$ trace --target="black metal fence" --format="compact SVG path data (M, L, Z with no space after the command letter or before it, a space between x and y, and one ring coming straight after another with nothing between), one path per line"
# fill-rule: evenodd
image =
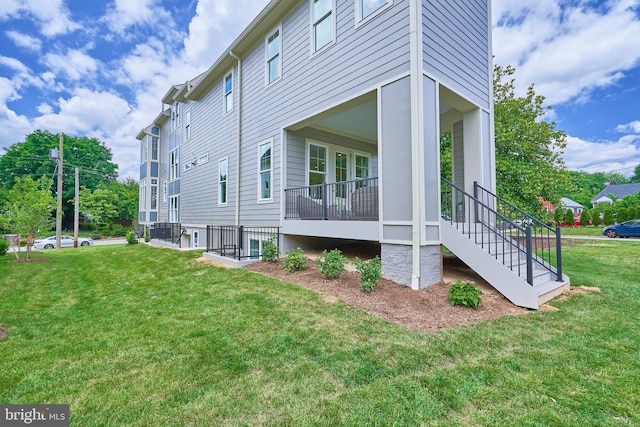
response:
M533 267L535 263L554 274L558 281L562 281L562 269L561 236L559 227L554 228L550 227L493 193L474 183L474 195L470 195L442 177L441 203L442 207L442 217L518 275L526 268L527 282L533 285Z
M279 249L280 245L280 227L231 226L207 226L207 252L212 252L238 260L255 259L261 259L263 254L264 243L269 240L273 239L273 242Z
M285 219L318 220L354 220L377 221L379 217L378 210L379 201L378 178L367 178L328 184L328 183L289 189L285 189Z
M182 232L181 223L154 223L150 230L150 239L154 239L164 241L173 244L179 245Z

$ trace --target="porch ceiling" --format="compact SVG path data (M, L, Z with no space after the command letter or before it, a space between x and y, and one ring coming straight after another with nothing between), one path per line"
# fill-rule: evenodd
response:
M377 139L377 101L373 100L349 109L335 114L329 117L317 121L311 126L321 129L353 137L367 142L376 143Z

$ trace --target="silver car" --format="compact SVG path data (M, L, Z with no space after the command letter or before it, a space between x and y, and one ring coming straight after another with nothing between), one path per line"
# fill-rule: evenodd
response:
M34 240L33 247L35 249L52 249L57 247L57 236L53 236L45 238L39 239ZM61 247L74 247L74 238L66 235L61 235ZM89 238L78 238L78 246L88 246L93 244L93 240Z

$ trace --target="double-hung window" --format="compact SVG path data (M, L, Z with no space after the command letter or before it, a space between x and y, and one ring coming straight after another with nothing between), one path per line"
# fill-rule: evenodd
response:
M180 149L178 147L171 151L170 156L170 182L180 178L179 153Z
M218 204L223 205L227 205L228 180L228 158L224 158L219 161L218 186Z
M373 15L384 8L393 4L393 0L356 0L357 18L361 21Z
M190 111L189 109L185 114L185 141L189 141L191 138L191 129L190 120L191 116Z
M158 179L156 178L151 178L151 186L150 209L155 211L156 209L157 211L157 203L158 183Z
M281 43L280 30L278 27L266 40L266 62L267 84L270 84L281 78Z
M272 197L272 190L271 186L272 180L272 142L268 141L259 145L258 175L259 183L259 191L258 200L263 201L270 200Z
M312 5L312 21L313 25L312 29L312 33L313 52L317 52L334 41L335 27L335 21L334 0L310 0Z
M233 73L229 73L224 79L224 96L223 100L224 106L224 113L230 112L233 108Z

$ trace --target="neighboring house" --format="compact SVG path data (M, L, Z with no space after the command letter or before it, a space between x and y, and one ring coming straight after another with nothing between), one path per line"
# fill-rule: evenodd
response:
M599 204L605 203L608 204L613 204L613 200L620 200L626 196L634 194L640 192L640 183L630 183L628 184L612 184L607 186L594 197L591 201L593 207L595 207Z
M380 241L384 276L417 289L442 281L441 246L451 231L445 222L441 196L439 145L441 132L452 131L454 185L473 195L474 182L495 193L490 1L372 0L273 0L204 74L170 88L162 99L163 108L154 121L137 136L142 145L140 221L181 246L205 247L218 253L257 259L265 240L278 232L281 252L297 247L325 247L341 242ZM461 217L472 206L458 201L455 214ZM520 304L537 308L537 295L535 303Z
M564 197L560 199L560 203L561 207L566 210L569 209L575 214L579 214L583 211L584 207L584 206L568 198Z

